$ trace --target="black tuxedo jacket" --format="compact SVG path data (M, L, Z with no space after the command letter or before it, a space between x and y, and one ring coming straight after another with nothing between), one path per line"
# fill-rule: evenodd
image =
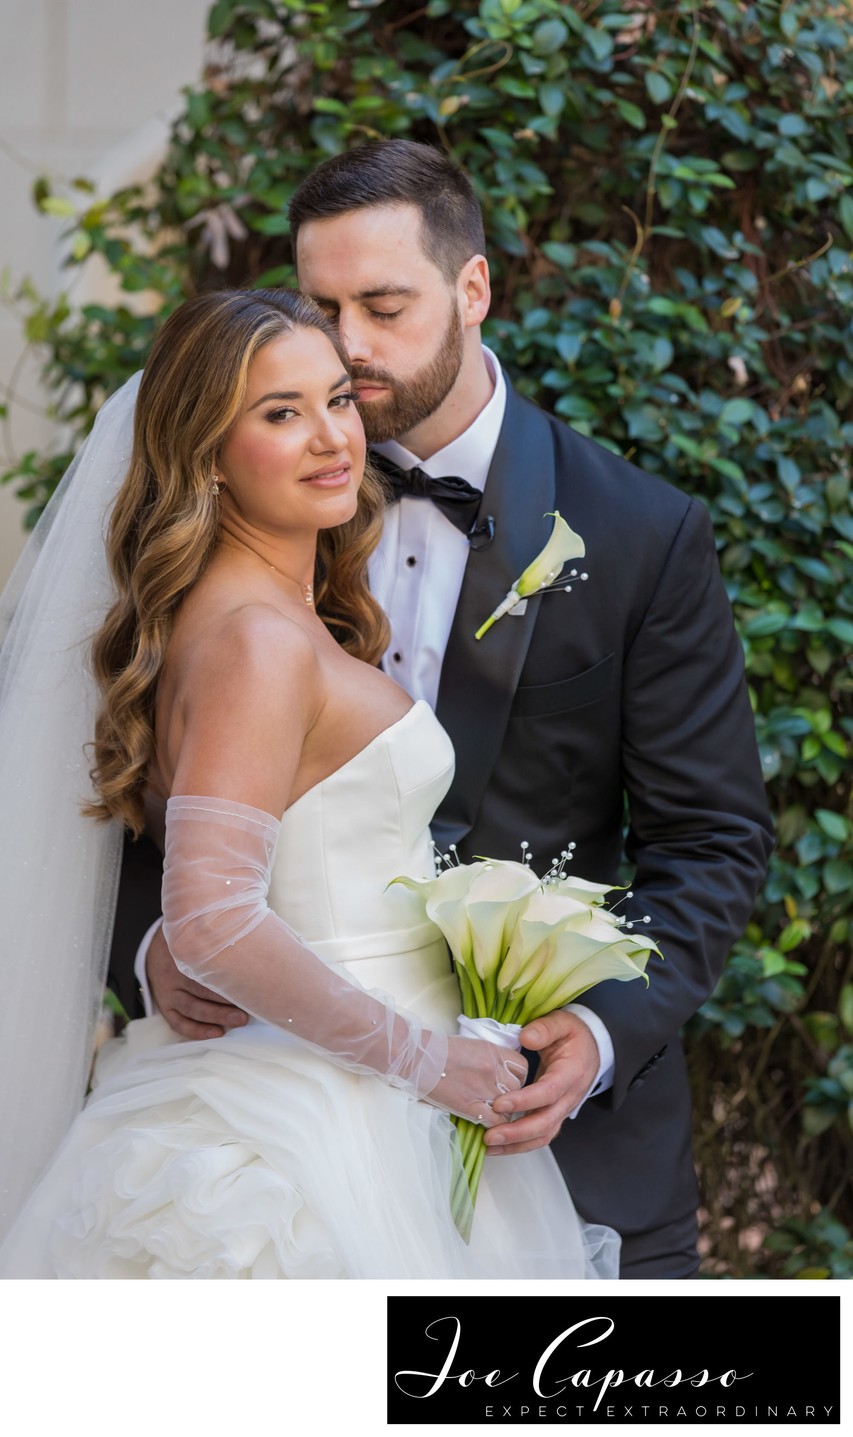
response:
M528 840L537 872L574 840L573 871L600 882L617 879L628 799L627 855L636 868L633 901L621 911L652 917L648 928L665 957L648 962L649 985L611 981L585 993L581 1001L601 1016L614 1040L616 1077L611 1092L587 1101L576 1120L566 1122L553 1147L581 1215L616 1227L626 1237L658 1228L695 1211L697 1197L690 1142L691 1113L678 1029L712 992L733 941L742 934L766 869L772 839L739 643L719 570L710 521L704 506L661 480L648 475L534 407L509 387L504 425L487 481L481 513L494 515L496 536L490 548L470 554L441 676L437 713L456 746L455 780L433 826L440 849L455 841L462 857L520 858L520 840ZM545 543L555 508L585 540L586 557L565 567L589 575L568 593L552 592L529 599L524 616L506 615L478 643L473 634Z

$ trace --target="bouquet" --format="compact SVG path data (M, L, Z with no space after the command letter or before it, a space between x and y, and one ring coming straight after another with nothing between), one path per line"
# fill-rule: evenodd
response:
M394 879L421 896L426 916L441 930L449 945L460 990L462 1013L460 1030L475 1037L479 1026L482 1037L519 1048L518 1034L525 1025L575 1000L595 983L610 979L648 981L644 969L651 953L662 956L651 938L633 932L633 925L603 905L612 887L567 874L572 844L541 880L531 868L526 844L522 844L524 862L480 860L465 865L456 861L453 847L434 879L418 881L405 877ZM455 1117L464 1169L451 1197L456 1226L467 1236L485 1154L484 1128L474 1121Z

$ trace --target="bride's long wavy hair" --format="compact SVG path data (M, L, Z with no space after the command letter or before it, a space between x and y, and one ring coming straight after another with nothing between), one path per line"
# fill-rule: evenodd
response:
M92 777L99 799L84 810L96 819L118 818L137 836L143 829L145 777L155 748L154 709L157 686L178 605L207 568L219 538L220 510L212 480L223 441L242 410L250 362L264 344L297 328L318 329L326 335L348 371L349 365L333 325L312 301L292 290L211 292L186 302L163 324L141 379L135 413L130 467L113 509L108 536L108 560L119 595L92 643L92 665L103 697L96 724ZM355 516L342 526L319 531L315 589L316 611L347 652L370 663L378 662L388 642L388 623L367 586L367 560L379 539L385 496L381 478L367 466Z

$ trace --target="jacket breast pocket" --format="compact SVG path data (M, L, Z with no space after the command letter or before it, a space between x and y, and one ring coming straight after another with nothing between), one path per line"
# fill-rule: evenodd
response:
M549 715L566 712L595 704L608 697L613 688L615 664L614 655L610 654L595 665L581 673L554 683L542 685L520 685L517 689L511 713L513 717L528 717Z

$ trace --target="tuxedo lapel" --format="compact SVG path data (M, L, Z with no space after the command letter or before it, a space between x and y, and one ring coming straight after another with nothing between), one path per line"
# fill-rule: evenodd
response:
M505 418L484 491L481 517L491 513L495 522L495 539L487 549L470 551L442 670L436 714L452 739L456 753L455 778L432 827L439 847L461 839L472 827L501 746L519 677L529 646L540 598L529 599L524 616L506 615L478 642L473 635L544 546L551 531L551 521L543 516L553 511L555 490L554 457L548 429L533 406L523 403L508 384Z

